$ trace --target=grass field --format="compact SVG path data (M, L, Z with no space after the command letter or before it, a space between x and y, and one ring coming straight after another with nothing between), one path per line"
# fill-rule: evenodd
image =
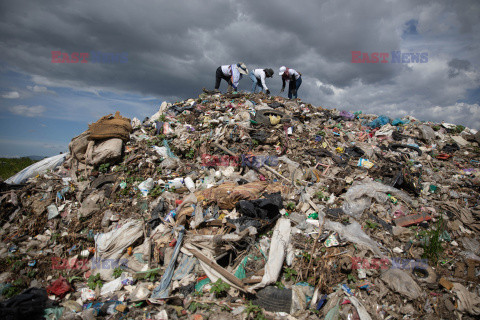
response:
M38 161L36 161L26 157L21 157L23 158L0 158L0 175L1 179L5 180L26 167Z

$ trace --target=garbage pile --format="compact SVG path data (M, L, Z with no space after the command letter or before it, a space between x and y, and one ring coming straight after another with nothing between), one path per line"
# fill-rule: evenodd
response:
M259 94L202 94L196 99L162 104L156 114L143 120L123 118L120 114L105 116L71 141L69 154L46 159L1 184L0 314L8 319L93 319L97 317L111 319L477 319L480 314L480 205L480 136L477 131L454 124L423 122L410 116L400 119L312 106L307 103Z

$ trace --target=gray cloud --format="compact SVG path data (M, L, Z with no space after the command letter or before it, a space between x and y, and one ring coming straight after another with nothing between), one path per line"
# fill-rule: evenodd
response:
M213 87L215 70L218 65L244 61L249 68L289 66L298 69L303 75L303 84L298 93L303 99L318 105L342 106L380 112L384 111L418 113L420 109L427 116L438 108L445 110L447 119L459 100L465 98L467 89L479 88L478 62L480 57L479 2L474 0L432 2L428 1L296 1L279 0L249 1L162 1L122 2L115 0L91 1L78 1L61 4L54 0L40 1L7 0L0 3L0 60L36 79L37 93L51 92L54 87L68 86L89 91L102 90L137 93L164 99L176 100L195 96L205 87ZM354 49L370 53L397 50L408 52L429 52L429 62L421 65L351 63L351 53ZM68 53L97 51L113 53L128 52L128 62L120 64L51 64L51 52L57 50ZM403 37L408 21L416 21L414 38ZM277 74L268 84L274 94L279 94L281 82ZM240 89L250 89L250 81L247 77L240 84ZM451 115L452 119L474 125L472 120Z
M453 59L448 62L449 70L449 78L453 78L459 75L462 70L467 71L470 67L471 63L467 60L455 59Z
M17 99L21 96L20 95L17 91L11 91L9 92L8 92L2 95L2 98L9 99Z

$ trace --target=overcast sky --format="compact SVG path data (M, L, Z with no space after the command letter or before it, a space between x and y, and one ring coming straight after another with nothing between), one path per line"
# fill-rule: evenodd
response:
M369 1L315 0L209 1L181 0L167 1L87 0L75 1L1 0L0 5L0 156L53 155L66 150L71 138L87 129L87 124L118 109L124 115L142 119L155 113L163 99L172 102L198 96L202 87L213 88L216 68L223 64L245 62L248 68L273 68L277 74L266 82L273 94L280 94L281 81L277 71L283 64L302 73L303 83L298 93L303 100L318 106L398 117L412 115L424 121L445 121L480 129L480 21L480 0L444 1ZM52 51L87 53L93 52L127 54L126 63L52 63ZM388 63L352 63L352 51L389 53ZM391 51L406 53L428 53L427 63L392 63ZM247 77L241 80L239 90L250 90L251 82ZM220 90L227 90L223 82Z

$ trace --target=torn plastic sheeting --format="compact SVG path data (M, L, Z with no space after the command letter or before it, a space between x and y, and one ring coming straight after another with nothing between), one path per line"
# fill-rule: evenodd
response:
M390 122L390 118L386 116L382 115L380 116L374 120L368 123L367 126L371 127L372 128L377 128L381 127L386 124Z
M95 255L92 259L92 273L95 274L100 273L102 279L107 280L112 280L113 268L102 268L103 261L107 261L118 260L122 255L123 251L138 239L143 236L143 228L142 221L138 220L129 220L124 225L117 229L111 231L107 233L99 234L94 237L96 250Z
M385 272L381 275L381 279L391 287L394 290L407 297L413 300L417 299L421 295L423 291L408 273L396 268L395 269L391 268Z
M66 279L61 276L60 277L49 285L46 289L48 294L53 294L61 298L63 298L68 292L72 291L72 287L71 286Z
M184 254L172 278L173 281L178 280L180 280L187 276L193 269L197 263L197 259L195 257L186 255Z
M159 284L153 291L150 299L166 299L169 295L169 287L173 276L175 264L177 259L185 232L184 226L179 226L179 232L176 244L174 250L174 252L165 272L162 277Z
M60 214L58 209L56 205L54 204L52 204L47 207L48 215L47 219L49 220L54 218L58 216Z
M400 118L396 118L392 121L392 125L395 126L402 125L410 123L410 120L406 119L405 120Z
M339 116L345 119L346 120L354 120L355 116L354 114L348 111L342 111L344 110L340 111Z
M64 309L63 307L51 307L53 308L49 308L45 309L44 314L44 319L47 320L56 320L61 319L62 315L63 315Z
M237 269L234 274L237 278L242 279L246 278L245 266L250 258L254 259L254 256L252 255L247 255L247 256L243 258L243 259L237 268Z
M114 280L111 281L103 284L100 295L102 296L106 296L107 295L112 294L121 289L123 285L122 282L124 280L128 277L126 273L122 273L122 275Z
M291 307L290 314L293 314L297 312L297 311L304 310L307 308L308 303L312 297L314 292L314 288L308 284L303 283L299 283L293 286L292 287L292 302Z
M386 202L388 199L387 193L392 195L410 204L411 204L412 200L409 195L402 191L393 187L391 187L375 181L369 181L365 182L361 182L350 187L344 195L345 201L342 208L344 212L351 216L356 217L360 216L366 208L370 206L371 202L371 198L375 198L378 203Z
M379 256L384 256L378 247L375 241L372 240L362 229L361 225L355 220L351 219L352 222L346 226L338 222L334 222L327 219L324 225L325 229L333 231L338 232L341 237L347 240L356 244L365 246L369 249L375 254Z
M372 320L365 307L361 304L359 300L353 296L350 295L348 298L355 307L360 318L360 320Z
M291 223L289 219L282 218L278 220L274 230L271 242L271 246L269 251L268 260L265 266L265 272L261 282L250 288L253 290L258 289L266 286L277 281L279 275L283 265L284 260L286 256L287 250L290 244L291 230Z
M462 284L458 283L453 283L453 290L458 298L458 310L462 312L467 312L473 315L480 315L480 297L477 295L468 291Z
M20 184L26 182L30 178L35 176L48 170L51 170L62 164L65 160L65 158L70 154L70 153L62 154L47 158L44 159L27 167L16 174L5 180L5 183L10 184Z
M160 167L166 169L174 169L178 167L179 161L178 157L177 157L173 154L169 148L167 143L167 145L162 147L155 146L151 147L161 156L165 159L160 163Z
M133 302L146 300L150 294L152 292L148 289L149 283L142 282L142 283L137 284L134 289L130 294L130 298Z

